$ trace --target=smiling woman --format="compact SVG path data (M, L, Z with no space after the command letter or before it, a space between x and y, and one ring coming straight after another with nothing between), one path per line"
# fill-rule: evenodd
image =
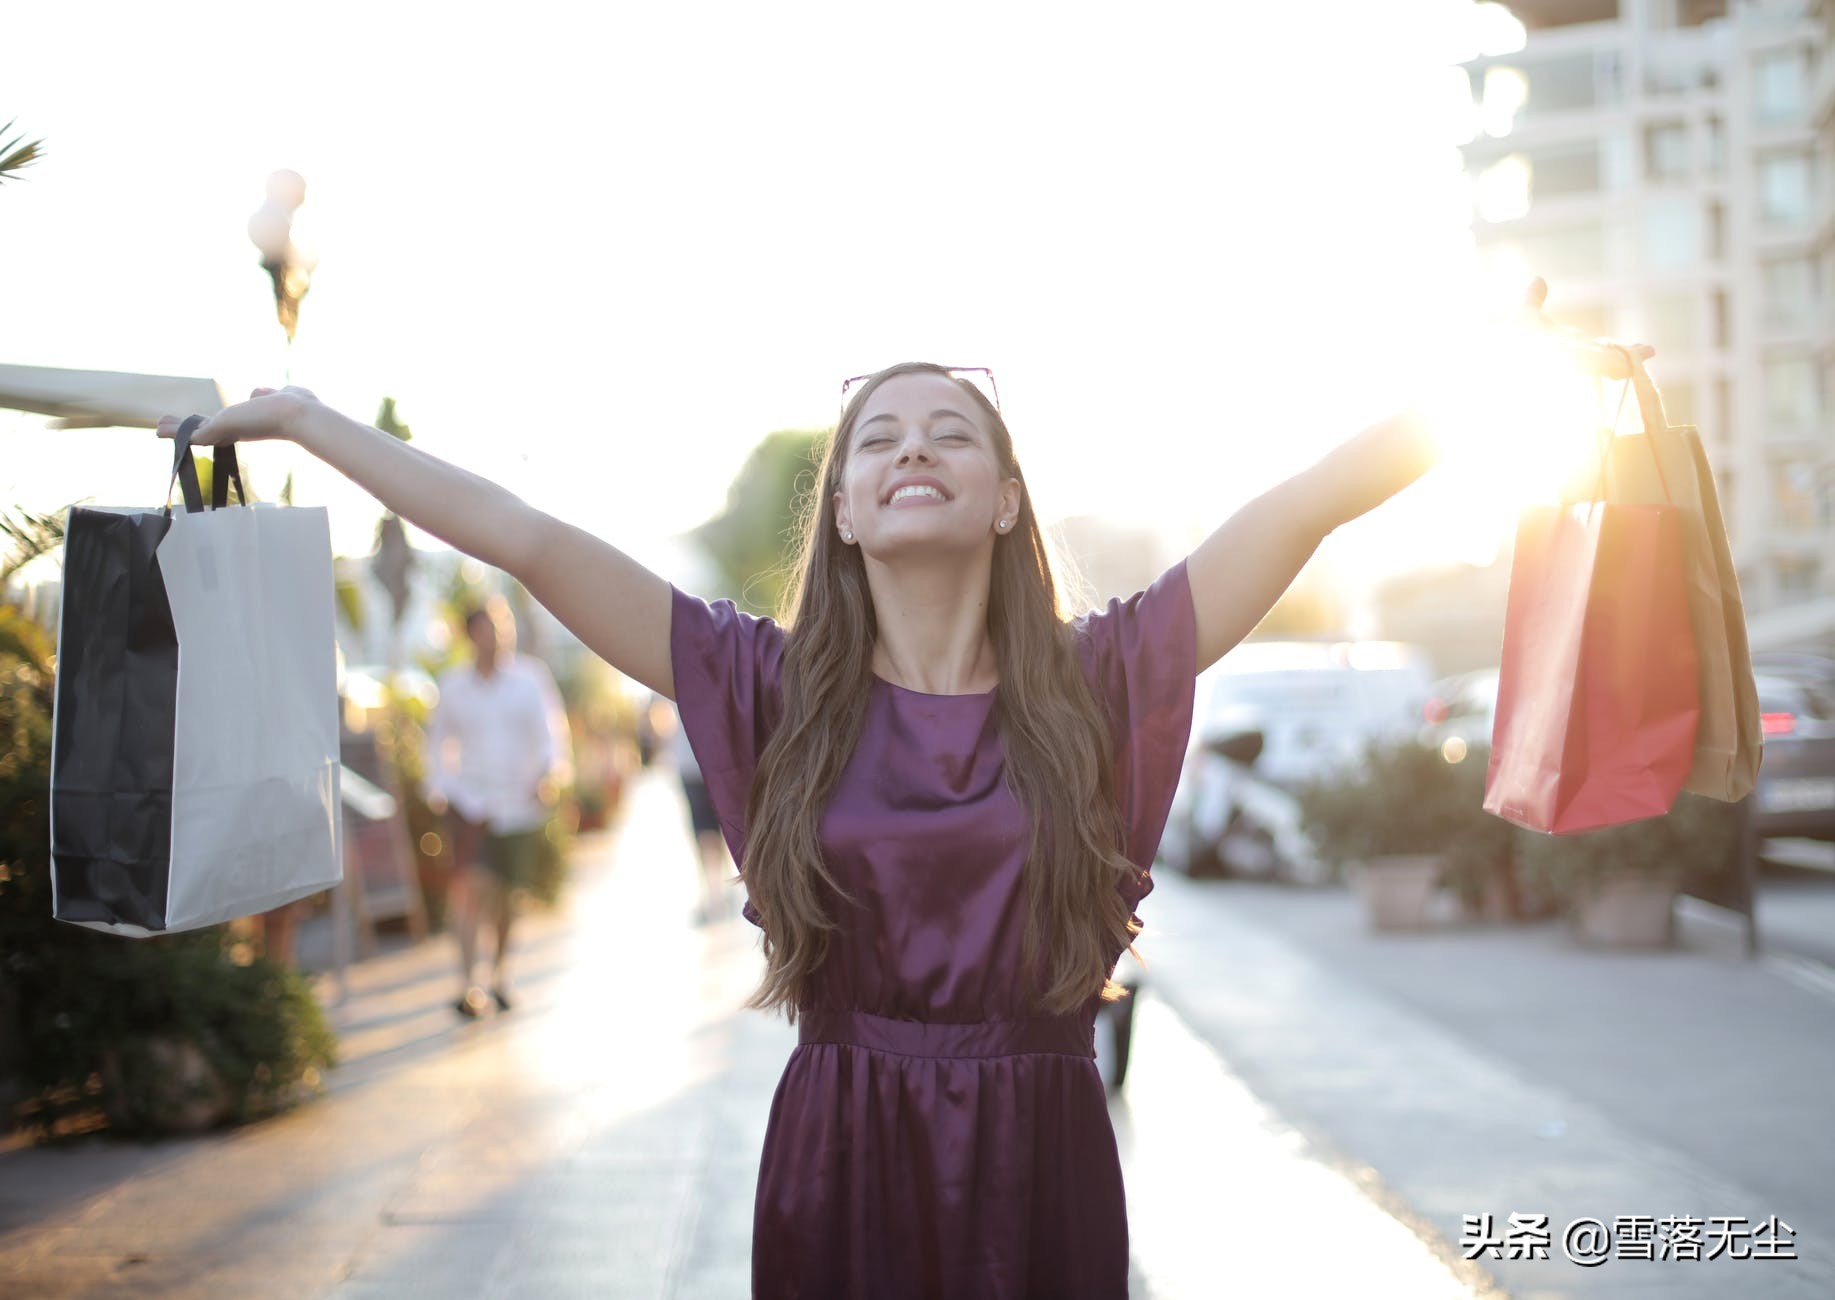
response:
M783 623L684 593L593 536L530 507L499 487L329 410L303 389L264 390L204 423L195 442L290 437L365 487L404 518L512 575L611 664L674 700L762 935L767 971L750 1005L781 1009L800 1031L773 1103L755 1202L753 1273L756 1296L1125 1296L1129 1231L1116 1146L1092 1043L1097 1012L1121 992L1110 976L1132 940L1190 734L1195 677L1260 621L1326 534L1398 492L1433 463L1436 433L1419 411L1379 423L1244 507L1143 591L1074 617L1062 604L1025 474L992 391L945 367L907 362L854 384L808 501Z

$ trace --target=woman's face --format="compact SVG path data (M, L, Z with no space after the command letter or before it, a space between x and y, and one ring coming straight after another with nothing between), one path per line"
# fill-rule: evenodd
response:
M1021 494L1019 480L1002 474L993 433L980 407L954 380L940 374L918 373L891 378L872 390L853 427L841 484L833 503L839 535L877 558L912 549L971 549L1015 529Z

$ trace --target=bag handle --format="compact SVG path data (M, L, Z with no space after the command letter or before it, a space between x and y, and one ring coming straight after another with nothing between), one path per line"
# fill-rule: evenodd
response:
M174 483L181 485L187 513L200 513L205 509L191 441L192 435L205 422L206 416L192 415L183 420L174 436L174 462L164 513L169 518ZM229 482L234 481L240 505L248 505L248 497L239 470L239 465L233 442L218 446L213 464L211 509L227 507Z
M1606 477L1612 440L1616 437L1627 398L1633 392L1637 393L1639 411L1644 423L1645 439L1667 504L1675 504L1656 447L1656 437L1669 428L1658 390L1641 361L1623 344L1608 341L1604 344L1623 354L1629 372L1611 427L1602 431L1600 442L1598 485L1595 499L1603 501L1606 497Z

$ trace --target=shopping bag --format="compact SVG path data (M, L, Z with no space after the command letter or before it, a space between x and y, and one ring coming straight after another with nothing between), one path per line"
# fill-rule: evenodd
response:
M1668 813L1693 766L1699 714L1699 671L1688 595L1681 508L1673 503L1629 504L1619 501L1609 448L1601 448L1592 500L1529 508L1519 520L1508 598L1499 690L1484 808L1528 829L1568 834Z
M1658 390L1642 363L1627 354L1643 427L1642 433L1621 435L1611 443L1608 480L1614 484L1614 501L1657 505L1672 500L1681 510L1690 613L1700 667L1700 719L1694 760L1684 787L1689 792L1733 802L1745 796L1754 787L1762 753L1762 727L1749 650L1744 609L1712 471L1701 439L1695 427L1669 425Z
M175 438L174 478L184 486L185 511L74 507L67 520L54 711L50 816L54 916L60 920L134 937L194 929L272 908L333 886L341 880L337 695L333 627L333 585L327 516L324 509L228 504L228 487L242 488L232 446L217 449L211 508L204 509L189 440L201 418L192 417Z

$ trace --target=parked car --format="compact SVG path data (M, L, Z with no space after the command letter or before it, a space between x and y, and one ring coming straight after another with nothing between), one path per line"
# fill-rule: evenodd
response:
M1304 883L1320 883L1330 875L1302 831L1296 794L1303 784L1360 761L1370 741L1409 735L1418 725L1433 676L1424 651L1401 642L1245 642L1198 677L1191 743L1163 842L1162 853L1176 867L1195 875L1283 876Z
M1802 838L1835 841L1835 661L1805 655L1763 654L1752 656L1765 748L1752 807L1760 838ZM1457 737L1472 746L1488 743L1495 717L1498 675L1494 669L1436 682L1426 710L1425 738L1440 741Z
M1777 675L1778 664L1768 664L1765 671L1755 675L1765 747L1753 804L1757 833L1763 837L1806 838L1835 841L1835 677Z
M1441 746L1450 740L1459 740L1468 749L1488 749L1492 741L1500 676L1499 668L1488 668L1440 680L1433 684L1423 710L1421 740Z

